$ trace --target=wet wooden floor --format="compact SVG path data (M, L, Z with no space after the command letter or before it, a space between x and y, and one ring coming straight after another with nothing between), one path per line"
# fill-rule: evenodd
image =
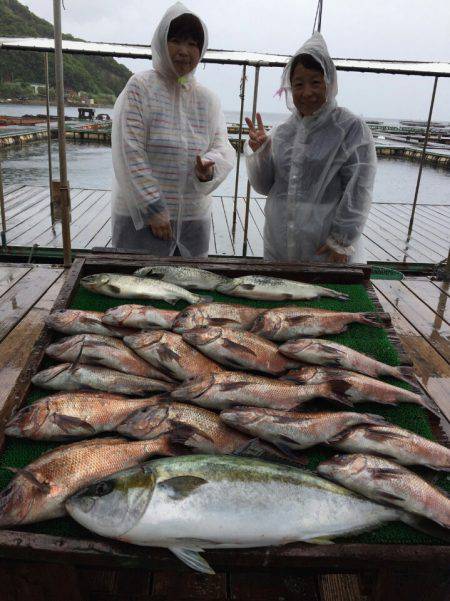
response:
M429 576L424 575L421 587L416 578L412 587L406 565L404 575L387 571L376 579L369 565L366 572L352 574L296 573L289 576L263 573L223 574L204 576L192 572L170 573L135 570L133 580L115 570L37 563L17 563L0 558L1 601L16 601L27 599L52 601L62 599L70 601L167 601L175 599L182 601L276 601L283 600L328 601L419 601L428 598ZM450 284L424 278L408 278L402 281L373 280L382 306L391 314L393 323L412 361L420 382L450 421ZM30 377L23 370L35 341L43 330L44 320L65 280L65 270L55 266L0 263L0 410L9 396L17 378ZM442 582L442 596L434 596L434 601L445 601L450 593L449 582Z
M446 258L450 244L450 204L421 204L417 206L413 235L407 248L406 240L411 210L411 204L397 203L393 204L373 203L364 234L368 261L380 261L424 263L436 263ZM47 187L31 186L5 186L5 200L7 227L7 244L13 246L29 246L36 245L49 248L62 248L61 229L52 230L51 224L49 195ZM74 249L86 249L111 246L110 190L71 189L72 215L72 245ZM212 210L212 232L209 251L211 255L243 255L245 199L240 196L237 206L235 236L233 240L233 197L215 196ZM264 198L253 197L250 205L247 256L261 257L263 253Z

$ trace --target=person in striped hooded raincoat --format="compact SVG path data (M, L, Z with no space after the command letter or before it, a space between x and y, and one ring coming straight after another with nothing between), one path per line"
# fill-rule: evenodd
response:
M194 80L194 71L207 49L208 39L206 27L198 17L178 2L165 13L153 36L152 43L153 69L133 75L116 101L112 134L112 149L115 180L113 184L112 205L112 245L117 248L140 249L157 256L180 254L185 257L200 257L208 255L211 218L211 193L227 176L234 164L235 152L228 140L226 124L217 96Z

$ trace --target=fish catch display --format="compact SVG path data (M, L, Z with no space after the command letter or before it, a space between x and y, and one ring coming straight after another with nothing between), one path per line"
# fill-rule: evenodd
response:
M442 445L400 427L386 423L380 426L376 425L360 426L351 429L334 438L332 446L347 453L363 453L386 456L403 465L422 465L434 470L450 471L450 449Z
M134 275L140 277L150 277L154 279L174 284L182 287L212 291L216 289L219 284L225 284L229 282L229 278L212 272L188 266L158 265L141 268L135 271Z
M155 460L104 479L80 491L67 501L66 508L70 515L83 526L100 535L139 545L167 548L193 569L207 573L213 573L212 568L200 554L204 549L239 549L266 546L276 546L299 541L320 542L374 528L380 525L403 518L404 514L400 509L375 503L314 474L297 468L255 459L227 456L188 456Z
M273 444L282 451L291 450L302 450L322 443L326 443L343 433L353 426L364 424L384 424L385 420L380 416L361 413L345 412L330 412L298 413L252 407L235 407L237 408L222 411L220 417L226 424L250 435L261 438Z
M172 327L173 331L181 334L196 327L205 326L224 326L231 329L242 330L249 330L258 316L265 309L261 309L243 305L213 302L215 303L203 303L196 305L192 305L181 311L175 319Z
M390 322L389 314L371 313L354 313L333 311L317 308L289 307L282 307L267 310L260 314L254 321L251 331L270 340L283 342L301 336L318 336L328 334L337 334L346 331L349 324L356 323L368 325L379 328L383 327L383 323Z
M160 395L141 399L132 399L108 393L92 392L75 392L73 393L58 393L43 398L19 410L8 422L5 429L5 434L9 436L37 440L62 441L74 438L86 438L102 432L112 432L132 413L161 401L164 397Z
M48 327L54 330L67 335L90 334L95 334L107 336L112 336L120 338L133 332L131 329L117 326L104 324L102 321L104 314L101 312L70 309L62 309L51 312L45 319L45 322Z
M170 304L176 304L180 299L192 304L203 302L205 299L178 286L165 282L134 276L112 273L105 273L86 276L80 280L81 285L90 291L116 298L120 298L158 300L162 300Z
M88 334L74 336L68 337L48 346L45 351L47 355L59 361L96 365L133 375L167 381L173 381L169 377L149 364L137 355L120 340L111 337Z
M408 512L423 516L439 524L445 528L450 528L450 498L437 488L413 472L385 458L362 454L338 455L320 464L317 469L320 474L360 494L378 502L394 505Z
M180 312L173 310L168 310L158 309L154 307L132 304L107 309L101 319L103 324L110 326L123 326L128 328L141 329L172 329L173 321ZM134 333L130 329L127 334Z
M60 391L89 390L99 390L119 394L143 396L150 392L169 391L175 388L173 384L159 380L126 374L121 372L105 368L85 365L76 365L69 363L65 363L40 371L31 378L34 385L47 389Z
M124 338L124 343L149 363L159 370L178 380L183 380L203 374L208 374L223 370L220 366L188 344L178 334L162 331L154 331L150 332L141 332Z
M224 371L217 373L193 378L186 381L172 391L171 395L173 399L185 400L204 407L214 409L224 409L240 405L281 409L288 411L300 408L302 404L313 399L323 398L342 403L342 397L339 382L327 382L316 385L298 385L294 382L245 373L237 371Z
M289 280L267 276L259 275L250 275L233 279L226 283L217 285L216 290L221 293L232 296L240 297L258 300L272 300L276 301L293 300L306 300L322 297L328 297L343 300L348 300L348 295L320 286Z
M342 344L320 339L297 339L283 344L279 347L280 352L289 357L308 364L338 367L376 377L381 375L392 376L405 381L409 383L410 379L409 370L407 376L401 367L396 367L385 364Z
M155 455L168 455L172 454L170 445L166 438L157 439L149 441L131 441L121 438L103 438L74 443L58 447L44 454L24 468L18 468L15 475L7 486L0 493L0 527L4 528L23 524L27 524L63 516L65 512L64 503L67 498L91 482L146 460Z
M194 346L210 358L225 366L240 369L247 369L275 375L280 375L289 369L298 366L297 362L287 359L278 351L278 347L272 342L250 333L222 327L207 326L192 329L183 333L183 339L188 343Z
M425 396L365 375L347 370L322 367L302 367L297 370L293 370L282 376L282 380L297 382L301 385L323 385L328 383L332 386L340 382L339 393L342 402L349 404L369 401L389 405L395 405L399 403L411 403L423 406L433 412L437 411L436 407L427 400Z

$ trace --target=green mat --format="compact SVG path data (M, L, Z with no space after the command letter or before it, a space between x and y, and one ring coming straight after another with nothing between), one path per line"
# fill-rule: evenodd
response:
M388 338L384 330L361 324L351 324L347 332L328 337L391 365L399 365L398 355ZM426 411L420 407L410 404L402 404L397 407L387 408L374 402L355 405L354 411L376 413L385 417L392 423L410 430L429 439L433 438ZM437 544L443 543L400 523L392 523L365 534L341 540L362 543ZM297 301L290 304L323 308L340 311L372 311L377 310L363 285L338 285L332 284L327 286L350 295L350 300L345 302L328 298L309 301ZM61 443L46 443L12 439L8 439L5 450L0 460L0 466L23 467L38 457L45 451L57 446ZM187 305L182 301L173 307L164 302L152 302L107 298L79 288L70 307L78 309L104 311L108 308L131 302L150 305L162 308L175 308L180 310ZM19 528L31 532L73 537L89 538L94 536L69 518L64 518ZM213 298L218 301L264 307L286 306L286 302L254 301L230 297L214 293ZM316 447L308 453L309 460L308 469L314 469L319 462L333 455L337 452L324 447ZM446 474L433 474L434 482L450 493L450 482ZM30 403L48 394L48 392L33 388L27 400ZM10 472L0 468L0 488L4 487L13 476ZM386 381L408 388L408 384L385 377ZM50 366L53 362L45 358L42 368Z

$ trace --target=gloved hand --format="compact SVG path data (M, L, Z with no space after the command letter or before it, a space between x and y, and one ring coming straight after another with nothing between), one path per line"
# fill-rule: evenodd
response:
M152 232L155 237L164 240L171 240L173 236L172 229L170 221L170 216L167 210L155 214L148 219L148 224Z
M256 113L257 125L257 130L252 120L248 118L245 119L247 124L249 128L249 144L250 148L254 151L258 150L267 140L267 136L260 113Z
M349 258L346 254L342 254L337 252L331 248L326 244L324 244L316 250L316 255L328 254L327 258L330 262L343 263L347 263Z
M212 181L214 174L214 165L215 165L214 161L206 159L202 159L198 154L196 157L196 163L195 172L198 179L203 182Z

